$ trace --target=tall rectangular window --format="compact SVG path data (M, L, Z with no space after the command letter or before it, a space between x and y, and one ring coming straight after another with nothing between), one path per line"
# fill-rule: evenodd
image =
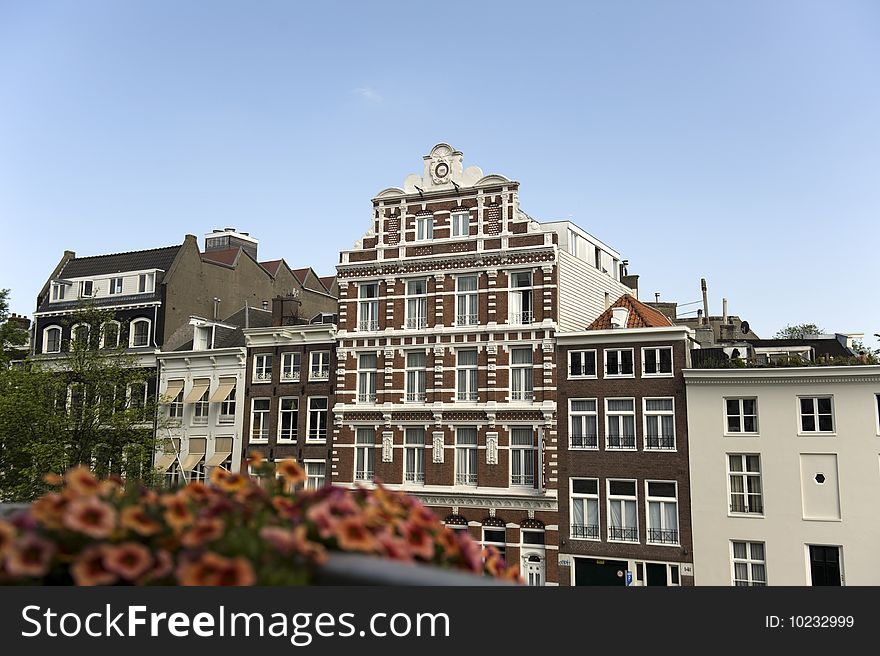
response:
M419 241L429 240L433 239L433 228L434 220L433 216L428 215L426 216L416 216L416 240Z
M279 403L278 442L292 442L296 440L298 423L298 398L294 397L280 397Z
M258 383L271 382L272 378L272 362L273 358L271 354L256 354L254 357L253 382Z
M330 355L329 351L312 351L310 354L310 380L329 380Z
M407 352L406 359L406 402L423 402L426 397L426 355L423 351Z
M597 399L569 399L569 444L572 449L598 449L597 411Z
M478 324L478 277L475 275L461 275L456 278L456 326L474 325Z
M728 433L758 433L757 412L757 400L754 398L730 398L725 400L726 412L726 425Z
M114 295L122 293L123 289L123 277L115 277L110 279L109 284L109 294Z
M655 544L679 544L677 500L676 482L647 481L647 542Z
M224 400L220 404L220 412L218 422L223 424L234 423L235 419L236 405L236 389L233 387L229 392Z
M457 363L456 367L457 387L457 400L462 401L474 401L478 400L478 389L477 384L478 378L477 349L464 349L457 351Z
M67 285L63 283L52 283L52 301L61 301L65 299Z
M455 482L459 485L477 485L477 460L478 456L477 441L477 427L460 427L456 429L455 464Z
M571 484L570 497L570 517L571 521L570 532L570 537L596 540L600 538L598 479L570 479Z
M511 428L510 437L511 479L511 485L533 487L535 482L536 457L537 453L534 438L534 430L530 427Z
M651 347L642 349L642 372L644 376L649 377L655 376L657 377L673 375L672 355L672 347Z
M417 428L407 428L405 432L404 463L404 482L421 484L425 482L425 428L415 427Z
M511 392L511 400L530 401L534 400L533 381L533 352L531 348L516 348L510 350L511 358L510 372L511 380L510 384Z
M569 241L568 245L570 254L576 257L578 257L580 243L583 241L583 238L577 233L569 228L568 235Z
M149 320L143 319L138 319L131 322L131 346L136 347L147 346L149 343L149 334L150 324Z
M824 396L822 397L803 397L799 398L801 428L801 432L808 433L812 432L819 433L830 433L834 431L832 396Z
M497 551L502 560L506 558L506 530L502 527L492 528L488 527L484 527L482 545L494 547Z
M148 293L154 291L155 273L144 273L140 274L139 273L138 288L139 293Z
M378 330L379 320L379 283L366 283L359 285L358 322L358 330L363 331L374 331Z
M356 433L355 460L355 480L360 481L372 481L374 477L375 465L375 430L371 428L357 428Z
M377 395L377 357L375 353L361 353L358 357L358 402L363 403L375 403Z
M631 542L638 542L637 495L636 481L608 480L608 504L609 540Z
M85 281L81 281L79 285L79 296L82 298L90 297L93 296L93 281L89 280Z
M605 378L620 377L633 377L633 349L607 349L604 351L605 361Z
M252 401L251 426L251 441L267 441L269 436L269 421L270 399L266 398L254 398Z
M568 351L569 365L569 378L596 378L596 350L580 350L578 351Z
M531 324L534 319L532 299L532 271L524 272L512 272L510 275L510 285L508 302L509 304L509 323L517 325Z
M606 449L636 449L634 399L628 399L606 399Z
M761 479L760 456L756 454L728 454L728 472L730 491L730 513L750 513L759 514L763 513L762 483Z
M183 415L183 390L182 388L170 402L168 408L168 414L170 419L182 419Z
M469 227L470 217L469 212L453 212L451 216L452 228L452 236L454 237L469 236Z
M765 555L765 544L761 542L731 541L732 557L733 581L734 586L767 586L767 581Z
M306 484L305 487L309 490L316 490L324 486L326 481L326 463L322 461L305 461Z
M307 431L307 440L312 441L321 441L326 440L328 423L328 397L309 397L308 402Z
M643 400L644 406L644 449L672 450L676 449L675 436L674 398L646 398Z
M297 352L282 353L282 359L281 382L298 382L300 379L301 353Z
M406 284L406 328L411 329L424 329L427 325L427 282L424 278L417 280L409 280Z
M208 423L209 407L209 390L206 388L201 397L195 402L192 420L192 424L203 425Z

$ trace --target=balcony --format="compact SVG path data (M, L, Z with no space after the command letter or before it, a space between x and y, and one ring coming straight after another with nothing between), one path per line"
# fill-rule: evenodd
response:
M458 472L455 476L455 480L456 484L460 485L477 486L477 473Z
M359 392L357 396L358 403L375 403L378 395L374 392Z
M573 449L598 449L598 437L594 435L592 436L571 436L569 447Z
M406 471L404 477L404 481L407 483L424 484L425 480L425 475L423 471Z
M457 314L456 317L456 326L463 326L478 325L478 314Z
M635 527L625 527L611 526L609 529L609 540L623 541L628 542L639 542L638 533L638 529Z
M405 323L407 329L424 329L427 325L427 321L426 317L418 317L408 317Z
M297 370L286 370L282 371L281 378L281 382L300 382L300 372L297 368Z
M647 539L648 543L661 544L670 544L677 545L679 542L679 532L675 529L657 529L647 528Z
M664 436L647 436L645 442L645 448L653 450L676 450L675 441L674 437Z
M426 393L423 391L416 391L414 392L407 392L405 398L407 403L418 402L424 402L426 398Z
M254 371L252 381L256 383L262 383L271 382L272 378L272 373L271 369L266 371Z
M376 331L379 329L378 324L378 320L360 320L358 323L358 331Z
M628 449L633 450L636 448L636 440L635 435L611 435L607 436L606 449L619 449L624 450Z
M321 368L315 368L310 371L310 380L329 380L329 367L325 367Z
M599 524L584 525L574 524L570 528L570 538L581 538L599 540Z
M534 474L511 474L511 485L516 486L528 486L530 487L534 486Z
M532 311L524 311L520 312L514 312L509 315L509 323L515 325L522 325L531 324L534 319L534 315Z

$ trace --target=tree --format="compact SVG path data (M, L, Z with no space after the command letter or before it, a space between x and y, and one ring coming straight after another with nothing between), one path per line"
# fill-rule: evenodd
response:
M823 330L815 324L811 323L804 323L806 324L787 325L773 336L777 339L803 339L823 333Z
M12 351L15 347L19 347L27 344L29 336L27 331L20 326L16 321L9 321L9 310L8 301L9 289L0 289L0 367L5 368L12 357Z
M116 339L112 313L84 306L69 318L70 326L75 326L73 339L62 345L62 352L57 358L29 358L25 366L0 372L0 501L29 501L48 489L42 478L48 472L60 473L77 464L85 464L102 476L112 474L154 482L151 464L154 448L155 400L148 395L149 381L156 373L139 365L136 357L126 353L121 345L103 349L104 344L126 343L126 339Z

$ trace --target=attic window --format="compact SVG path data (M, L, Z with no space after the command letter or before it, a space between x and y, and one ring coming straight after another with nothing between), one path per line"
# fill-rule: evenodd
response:
M625 328L627 325L629 310L624 307L612 307L611 328Z

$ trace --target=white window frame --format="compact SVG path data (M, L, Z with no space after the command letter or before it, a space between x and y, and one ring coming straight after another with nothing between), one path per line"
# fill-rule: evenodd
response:
M605 446L605 450L627 450L631 451L637 449L638 440L636 426L636 406L634 397L605 397L605 435L606 439ZM630 401L632 404L632 411L613 410L609 410L609 401ZM624 427L626 422L624 420L625 417L632 417L632 425L633 429L632 444L624 446L625 442L625 438L631 437L625 434ZM610 428L612 423L612 418L615 418L618 426L618 445L612 445L612 432Z
M143 317L132 319L129 325L129 348L139 348L148 347L150 344L150 335L152 327L150 319ZM141 324L146 324L147 329L146 336L146 344L135 344L137 330L137 326Z
M51 285L51 302L63 301L65 300L67 283L59 282L53 282Z
M502 559L505 560L507 555L507 531L505 526L484 526L481 527L481 540L480 544L485 547L490 546L495 547ZM504 542L500 542L496 540L486 540L486 531L496 531L504 533Z
M138 274L138 293L152 293L155 289L155 272L148 272Z
M569 535L571 539L594 541L601 541L601 506L599 490L599 479L586 477L569 478ZM588 481L595 484L595 493L574 491L574 481ZM576 500L580 500L584 508L583 518L584 524L574 523L575 514L573 510ZM585 523L589 517L587 503L591 503L595 509L597 524L591 524Z
M405 328L412 330L421 330L427 328L428 318L428 283L427 278L406 279L405 284ZM424 292L412 291L411 285L418 285L420 282L423 286Z
M78 288L78 298L91 298L95 296L95 290L94 281L90 280L83 280L79 281ZM88 292L85 291L88 287Z
M363 352L357 354L357 403L364 404L374 404L377 402L378 390L378 355L374 352ZM375 363L372 368L365 367L363 363L363 357L373 357Z
M252 443L267 443L269 438L270 426L271 398L265 397L252 398L251 411L251 417L249 435L249 441ZM256 407L257 402L266 402L267 406L265 410L257 410ZM258 415L260 419L259 424L259 436L256 435L256 429L257 420Z
M408 403L422 403L426 400L427 380L427 354L423 351L409 351L405 353L405 401ZM410 366L410 356L421 356L424 362L423 366L419 367Z
M472 487L478 485L479 439L479 432L477 426L460 426L455 428L455 485ZM462 443L460 437L463 430L473 431L475 438L472 444L469 437L468 442ZM466 452L466 461L459 453ZM466 462L468 466L463 469L461 465Z
M638 485L635 479L614 478L606 480L608 538L608 542L639 543L638 500ZM611 484L616 482L633 484L634 495L611 494ZM612 505L615 501L627 504L621 506L622 525L618 527L612 525L613 518ZM625 519L632 519L628 516L624 518L624 510L631 507L635 517L634 527L629 525ZM615 529L621 532L619 537L612 537Z
M508 298L508 323L511 325L528 325L534 322L535 318L534 295L534 275L532 270L509 271ZM526 274L529 276L529 286L513 286L514 276ZM515 296L519 294L519 302L514 302ZM528 302L524 301L528 298ZM528 308L524 307L528 304Z
M728 515L739 517L764 517L764 494L761 457L759 453L725 453L727 477L728 507ZM743 500L742 506L743 510L735 510L734 494L742 496ZM749 491L749 479L757 479L759 489L757 493ZM732 483L734 477L740 478L742 491L734 492ZM738 472L731 467L731 458L738 458L742 469ZM749 469L749 459L753 457L757 458L758 465L756 470Z
M724 435L739 436L755 436L759 435L760 426L758 419L758 398L753 396L749 397L723 397L724 427ZM743 401L754 401L754 414L746 414ZM753 416L755 431L745 431L745 419ZM740 430L730 430L730 418L737 418L739 422ZM730 414L728 406L729 402L736 402L738 409L737 414Z
M655 346L651 347L641 347L641 371L642 377L653 378L674 377L674 354L672 346ZM652 351L655 353L655 361L657 369L656 373L646 373L646 357L647 353ZM669 351L669 358L670 368L668 372L664 372L660 371L661 362L660 355L660 351Z
M358 331L365 332L377 331L379 328L379 292L380 284L377 280L376 282L362 283L358 285ZM368 289L375 287L375 296L366 296L365 293ZM375 315L365 317L365 315Z
M643 406L642 410L643 422L643 450L648 451L673 451L677 450L676 430L676 422L675 397L643 397ZM648 401L671 401L672 410L648 410ZM651 420L656 420L657 428L657 446L652 446L649 442L649 432L648 427ZM671 435L664 434L662 417L666 416L672 419L671 423L672 427Z
M455 397L457 402L468 402L473 403L479 401L479 350L475 348L463 348L456 351L456 393ZM472 352L476 354L475 364L470 364L462 365L460 361L460 355L465 352ZM466 383L464 386L461 385L462 381ZM461 374L465 374L464 379Z
M86 350L88 350L91 334L91 327L88 323L80 322L71 326L70 331L70 351L76 350L77 338L77 331L84 328L86 333L85 340Z
M355 433L354 481L359 482L373 482L375 478L376 446L375 438L376 434L375 428L371 427L357 427Z
M730 540L731 586L758 586L762 587L767 585L766 543L762 541L752 540ZM736 566L738 563L746 566L746 578L737 578ZM741 544L745 546L746 554L744 558L736 556L736 544ZM763 558L758 558L753 555L753 545L761 545L763 552ZM755 576L754 566L757 565L763 567L764 578L760 579Z
M465 237L469 236L470 222L470 212L466 210L457 210L452 212L451 213L450 221L451 223L451 237Z
M130 383L126 386L126 409L134 409L138 407L133 405L134 396L133 389L136 386L141 386L143 389L143 397L139 399L142 403L139 409L144 410L146 408L149 396L149 389L146 381L141 381ZM146 421L145 415L141 420Z
M62 353L62 346L63 330L61 326L55 325L45 326L43 330L42 353ZM50 331L54 331L58 330L57 348L53 350L49 350L49 339L48 335Z
M479 276L476 274L464 274L456 276L455 308L456 312L455 326L470 326L479 324ZM461 282L463 279L473 279L475 283L475 289L471 290L461 290Z
M330 374L330 351L310 351L310 364L309 381L324 381L329 380Z
M569 432L569 448L575 450L599 450L598 420L598 402L597 398L575 398L568 400ZM593 402L593 410L575 410L573 404L577 402ZM584 444L578 445L575 444L575 422L581 424L581 440ZM595 429L593 438L587 437L587 429L591 418ZM593 445L588 445L589 439L592 439Z
M184 415L183 388L181 388L175 398L170 400L168 404L168 418L171 420L182 420Z
M509 426L509 479L511 487L528 488L534 488L537 480L537 449L535 431L534 426ZM525 431L529 432L528 444L518 443L525 441ZM514 432L523 433L517 436L517 444L515 444ZM514 472L518 467L519 473ZM527 473L530 468L532 473Z
M415 241L429 241L433 240L434 222L434 215L417 215L415 218Z
M273 371L273 353L256 353L253 358L252 383L271 383Z
M325 460L303 460L306 478L305 483L305 489L310 490L316 490L326 485L327 466ZM318 465L323 469L319 475L311 470Z
M295 352L283 352L281 355L281 382L299 382L301 377L301 353L297 351Z
M193 410L191 418L191 425L207 425L209 421L210 408L210 404L209 400L210 396L210 387L207 387L200 398L193 403Z
M214 337L214 326L207 325L209 326L195 326L194 329L193 350L201 351L213 349Z
M511 401L531 402L535 400L534 383L534 352L532 347L519 347L509 349L509 357L510 361L509 368L510 375L509 394ZM529 363L513 363L514 352L522 353L528 351L529 355Z
M278 404L277 439L277 443L281 444L285 443L288 444L297 442L298 432L299 408L299 398L295 396L280 396ZM291 418L292 434L285 436L284 431L284 419L287 415ZM285 408L285 401L293 401L293 408Z
M307 400L307 415L306 442L317 443L321 443L326 442L327 436L329 429L329 398L326 396L310 396ZM319 419L322 412L324 416L324 421L323 436L319 434L322 430L319 425L317 428L318 434L315 438L312 435L313 417ZM322 400L326 403L324 408L313 408L311 403L315 400Z
M403 483L410 485L424 485L425 481L425 463L427 432L425 428L420 426L414 427L411 426L404 429ZM421 441L417 437L410 434L415 431L421 431Z
M635 377L634 348L613 348L611 349L603 349L603 377L608 379L617 378L615 379L631 378ZM617 353L617 373L609 373L608 364L608 354L612 352ZM629 373L620 373L623 369L623 359L620 354L629 351L632 371Z
M822 394L818 395L801 395L797 397L798 425L798 435L816 436L832 436L836 435L836 423L834 407L834 397L830 394ZM829 400L830 404L831 430L821 430L819 421L821 417L827 416L830 413L819 413L818 402L825 399ZM805 400L812 400L812 415L804 415L802 411L802 402ZM815 430L804 430L803 420L805 416L813 417Z
M124 285L124 281L123 277L111 277L108 282L108 295L118 295L123 293Z
M568 351L568 379L598 379L598 370L597 353L596 349L576 349ZM573 373L574 368L573 363L573 355L580 355L581 363L581 370L585 369L584 365L586 361L586 357L591 354L593 363L593 374L577 374Z
M646 544L666 546L680 546L680 519L678 499L678 490L677 481L661 480L645 480L645 507L646 529ZM674 485L674 496L650 495L650 487L651 483L670 484ZM652 526L651 513L651 504L660 504L660 527ZM667 526L667 521L666 513L668 505L673 505L675 512L675 527Z
M102 349L111 348L117 348L119 345L122 332L122 327L120 322L116 320L109 320L101 323L101 329L100 346ZM115 326L116 330L116 337L115 344L108 344L106 327L111 324Z

